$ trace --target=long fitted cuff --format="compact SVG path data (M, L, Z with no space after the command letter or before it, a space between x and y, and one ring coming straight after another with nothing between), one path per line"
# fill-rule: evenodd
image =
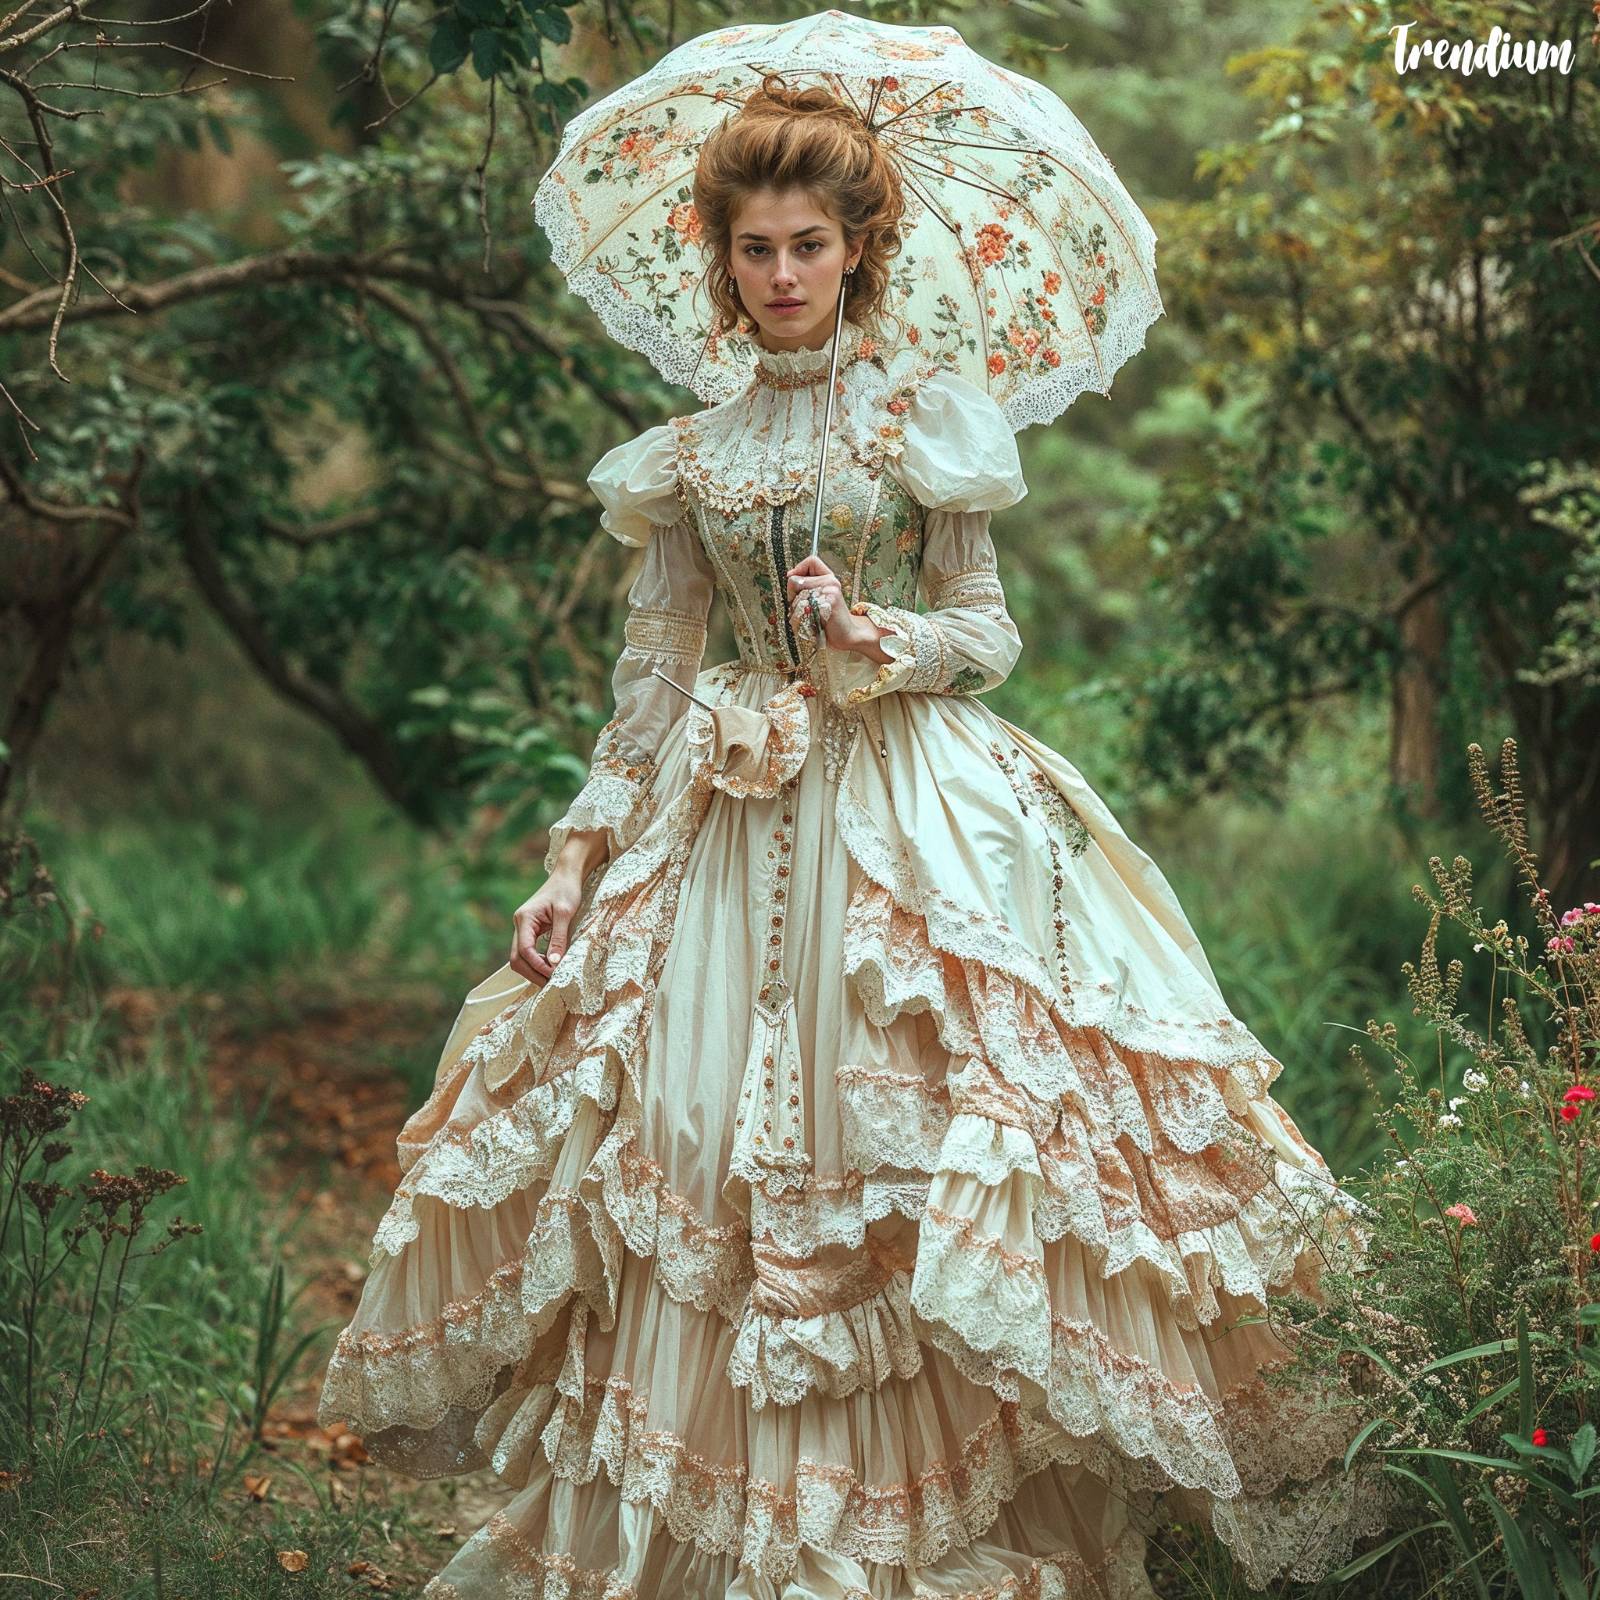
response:
M872 601L861 601L851 607L853 614L865 616L881 629L890 630L879 637L878 644L891 659L879 665L871 681L852 688L845 694L844 703L851 706L896 690L918 692L939 691L947 681L950 659L944 633L932 617L906 608L881 606Z
M562 817L550 827L544 866L546 875L553 871L558 855L572 833L604 830L607 836L607 861L621 853L638 836L645 820L640 813L655 763L648 761L624 768L594 770Z

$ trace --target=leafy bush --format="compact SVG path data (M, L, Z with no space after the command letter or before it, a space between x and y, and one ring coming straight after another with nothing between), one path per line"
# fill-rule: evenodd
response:
M1554 911L1529 848L1515 741L1504 742L1499 790L1494 789L1480 746L1469 745L1469 773L1481 812L1511 857L1528 895L1534 934L1489 919L1474 901L1471 862L1429 860L1435 889L1413 888L1431 914L1418 961L1404 966L1416 1014L1428 1020L1437 1041L1436 1060L1421 1065L1400 1048L1394 1024L1369 1022L1366 1033L1393 1065L1400 1092L1379 1117L1391 1145L1365 1195L1374 1209L1369 1273L1345 1284L1327 1316L1335 1349L1367 1355L1384 1376L1373 1416L1351 1448L1371 1451L1405 1483L1412 1524L1335 1576L1353 1576L1407 1543L1423 1562L1442 1567L1439 1592L1549 1600L1591 1600L1600 1590L1600 1539L1592 1500L1600 1491L1592 1407L1600 1361L1593 1331L1600 1323L1596 1092L1592 1085L1600 1043L1600 902ZM1440 954L1440 934L1447 922L1460 929L1490 970L1490 1007L1480 1023L1459 1008L1465 963ZM1351 1053L1367 1071L1360 1044Z

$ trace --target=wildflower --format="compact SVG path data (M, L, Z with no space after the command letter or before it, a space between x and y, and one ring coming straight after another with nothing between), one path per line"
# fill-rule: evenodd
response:
M1581 1114L1581 1107L1575 1103L1567 1103L1560 1108L1560 1114L1563 1120L1570 1122L1576 1120Z
M1463 1126L1462 1119L1452 1113L1447 1113L1439 1116L1437 1124L1440 1129L1457 1129Z
M1454 1111L1458 1107L1466 1102L1466 1096L1457 1096L1450 1099L1448 1103L1450 1111Z
M1569 934L1560 936L1553 936L1547 941L1546 948L1548 953L1572 953L1575 949L1575 941Z
M1476 1092L1486 1087L1488 1083L1486 1075L1474 1068L1468 1068L1463 1075L1463 1085L1470 1092Z
M1590 1251L1600 1252L1600 1231L1590 1236L1589 1245Z
M1595 1090L1583 1084L1572 1084L1565 1092L1563 1098L1565 1102L1590 1101L1595 1099Z
M1469 1206L1464 1203L1457 1203L1445 1208L1444 1214L1457 1219L1463 1227L1467 1225L1477 1225L1478 1220Z
M1527 1097L1530 1093L1530 1087L1526 1079L1520 1080L1518 1092L1520 1096Z
M1543 1427L1537 1427L1532 1431L1531 1442L1537 1447L1545 1447L1548 1442L1548 1433Z
M1400 1158L1394 1163L1397 1170L1407 1169L1410 1165L1410 1161L1406 1158Z

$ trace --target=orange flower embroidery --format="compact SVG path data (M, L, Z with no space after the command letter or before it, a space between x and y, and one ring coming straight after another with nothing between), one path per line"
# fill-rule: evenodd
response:
M1053 295L1059 291L1062 281L1059 273L1051 271L1044 274L1043 285L1046 293Z
M701 220L692 200L673 205L667 215L667 224L684 244L699 244L701 237Z
M1006 253L1007 246L1012 237L1011 233L996 223L989 223L978 231L976 248L980 259L986 263L992 264L1001 261Z
M989 357L987 365L991 375L997 376L1004 372L1006 363L1003 355L997 352Z

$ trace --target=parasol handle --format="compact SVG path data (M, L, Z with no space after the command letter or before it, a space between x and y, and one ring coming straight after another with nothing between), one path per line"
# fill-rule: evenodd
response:
M671 686L708 711L713 711L715 708L662 672L656 667L652 666L649 670L652 674Z
M837 304L829 373L826 388L825 405L821 431L822 435L815 490L812 536L810 554L815 557L818 553L825 475L831 432L840 349L840 343L845 297L845 275L842 274Z

